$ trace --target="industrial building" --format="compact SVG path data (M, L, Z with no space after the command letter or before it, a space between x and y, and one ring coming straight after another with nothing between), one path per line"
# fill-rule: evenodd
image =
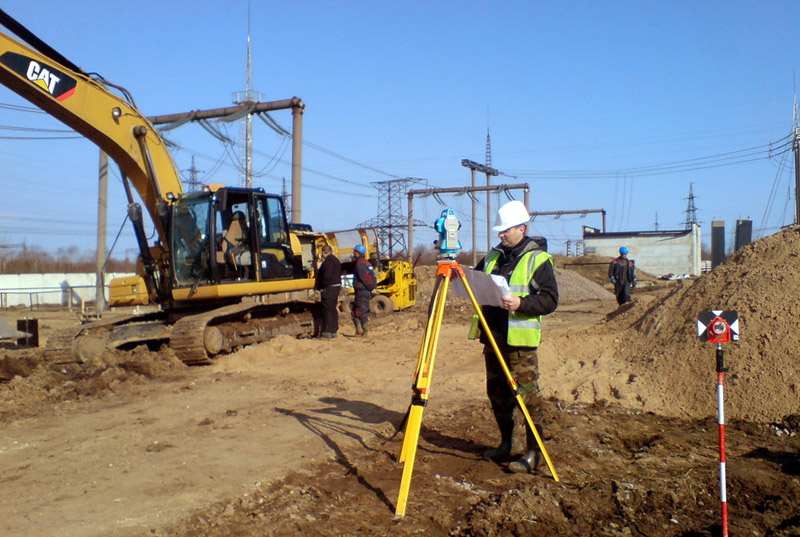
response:
M603 233L599 229L583 226L584 253L617 258L619 248L624 245L629 251L628 258L635 260L637 268L657 276L680 275L686 274L696 276L701 275L701 228L693 223L690 229L666 231L638 231Z

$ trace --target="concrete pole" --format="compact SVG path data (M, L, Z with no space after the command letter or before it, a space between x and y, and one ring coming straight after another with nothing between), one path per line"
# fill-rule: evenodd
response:
M408 252L409 262L413 263L413 194L408 194L408 232L407 230L408 238Z
M477 216L477 209L476 200L473 193L470 194L472 203L471 206L472 242L472 267L474 268L477 263L477 236L476 232ZM474 169L471 169L471 185L474 189L476 185L476 173Z
M800 226L800 127L795 127L793 147L795 160L795 224Z
M491 199L491 194L489 190L487 190L486 195L486 206L487 228L487 242L486 253L490 252L492 247L492 222ZM486 185L487 187L491 186L491 175L488 173L486 173Z
M245 131L246 129L245 138L246 138L245 145L245 186L248 188L252 188L252 114L247 114L245 120Z
M292 148L292 189L291 212L291 223L302 223L301 206L302 168L302 118L304 111L304 105L292 106L293 125Z
M106 305L104 293L104 266L106 255L107 200L108 194L108 155L100 149L99 165L98 206L98 215L96 261L96 311L99 316L105 309Z

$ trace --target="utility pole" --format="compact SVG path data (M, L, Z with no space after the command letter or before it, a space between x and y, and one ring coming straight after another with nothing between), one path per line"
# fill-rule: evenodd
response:
M797 99L795 95L794 106L794 133L793 148L795 160L795 223L796 225L800 224L800 117L798 113L798 108Z
M476 224L477 220L477 202L474 195L470 195L471 203L471 224L472 266L475 267L477 263L477 228ZM476 186L476 169L470 169L471 177L471 186L474 190Z
M486 251L488 252L491 248L492 233L491 230L492 225L491 210L491 176L495 176L499 175L499 171L489 166L466 159L462 159L461 163L463 167L469 168L473 173L477 171L485 174L486 178L486 188L487 220L487 244ZM473 243L473 250L477 250L477 245ZM472 225L475 226L475 218L473 217ZM476 201L473 198L473 207ZM527 199L525 204L527 209ZM527 198L527 189L526 196Z
M95 309L98 316L105 310L104 281L106 246L107 209L108 187L108 155L100 149L99 160L98 206L98 217L96 259L96 292Z
M173 124L178 125L190 121L199 121L229 117L244 113L257 114L277 110L291 109L293 117L292 148L292 206L291 210L292 222L300 222L301 214L300 204L301 200L300 192L302 183L301 173L302 169L302 117L305 106L301 99L297 97L278 101L254 103L210 110L199 110L183 113L147 117L149 121L154 125Z

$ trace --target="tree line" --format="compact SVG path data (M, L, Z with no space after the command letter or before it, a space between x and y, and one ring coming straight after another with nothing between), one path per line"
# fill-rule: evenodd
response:
M0 274L62 273L83 273L96 271L96 258L94 253L82 254L76 246L65 248L60 248L55 254L51 254L38 247L25 245L21 248L11 248L0 243ZM136 266L134 261L109 258L106 264L105 272L135 272Z

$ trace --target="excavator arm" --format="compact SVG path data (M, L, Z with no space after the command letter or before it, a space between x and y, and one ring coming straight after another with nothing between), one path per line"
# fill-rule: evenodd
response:
M52 57L59 55L40 52L5 34L0 32L0 83L89 139L105 152L119 165L121 172L130 182L139 195L161 238L167 238L166 207L170 198L179 196L182 192L182 185L174 162L160 135L130 102L112 93L102 81L89 76L78 69L67 67ZM0 20L16 22L0 9Z

